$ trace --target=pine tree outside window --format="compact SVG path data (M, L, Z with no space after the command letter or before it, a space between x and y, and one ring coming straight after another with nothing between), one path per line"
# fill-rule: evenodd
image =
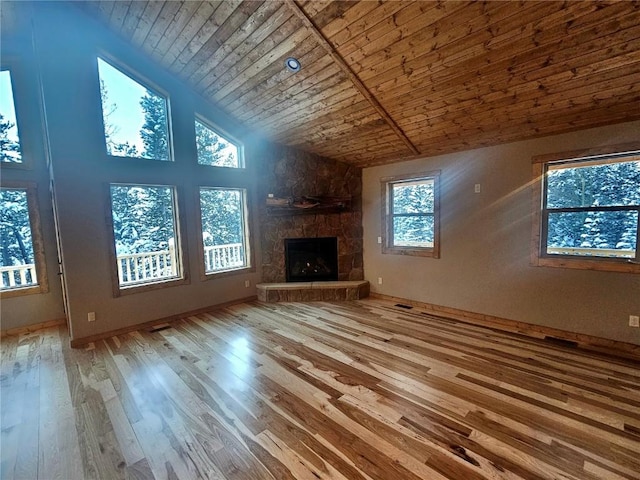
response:
M537 180L534 195L534 205L539 205L539 211L534 212L534 249L531 259L535 265L556 266L621 271L640 271L640 251L638 247L640 231L640 150L625 151L623 146L621 151L583 152L578 156L569 154L565 157L546 156L534 158L534 174Z
M115 261L119 288L124 289L150 284L156 284L183 278L178 229L175 188L170 186L112 184L110 188L111 210L111 219L115 252Z
M98 65L105 140L107 153L112 156L141 158L164 161L171 161L170 146L168 104L166 98L133 79L101 58L98 58Z
M248 243L248 231L246 209L246 190L237 188L223 188L201 187L200 193L201 226L204 269L205 276L210 274L241 269L249 267Z
M382 253L424 256L439 258L439 172L425 172L425 173L391 177L382 179L383 212L382 217Z
M37 195L35 185L21 182L15 184L9 183L0 188L0 291L3 296L8 296L46 292L47 288L42 236L40 230L40 223L36 203Z
M215 130L200 120L196 119L195 125L197 152L198 164L220 167L239 168L244 168L244 162L242 148L237 144Z
M13 91L11 74L10 70L6 69L0 71L0 162L7 163L21 163L23 162L17 126L17 122Z

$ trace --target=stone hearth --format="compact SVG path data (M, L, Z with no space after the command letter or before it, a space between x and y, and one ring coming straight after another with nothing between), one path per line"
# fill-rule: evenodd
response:
M370 289L368 281L330 281L326 282L306 282L284 283L263 283L257 285L258 299L265 302L294 302L299 301L303 302L316 301L336 301L355 300L367 297Z

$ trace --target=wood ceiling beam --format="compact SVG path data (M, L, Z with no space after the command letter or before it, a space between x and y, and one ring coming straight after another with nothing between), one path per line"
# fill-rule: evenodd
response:
M296 2L295 0L285 0L285 2L291 9L294 14L301 20L303 24L316 39L340 68L347 76L353 84L356 89L366 98L394 132L415 155L419 155L421 153L396 123L386 110L362 82L329 41L316 26L313 22Z

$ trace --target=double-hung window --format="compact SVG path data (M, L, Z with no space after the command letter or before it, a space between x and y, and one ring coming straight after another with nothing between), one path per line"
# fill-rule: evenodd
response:
M414 255L439 258L439 172L426 172L424 173L383 178L381 181L382 185L383 214L382 221L382 253Z
M640 251L638 247L640 231L640 145L539 157L534 158L535 189L534 194L534 216L532 261L537 265L604 270L640 272Z

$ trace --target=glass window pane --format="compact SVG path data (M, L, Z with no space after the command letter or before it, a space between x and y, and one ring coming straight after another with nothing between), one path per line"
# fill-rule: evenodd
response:
M406 213L433 213L434 209L434 182L431 178L430 180L422 180L407 182L393 184L393 214Z
M427 216L393 217L393 246L428 247L433 247L434 243L434 217L431 215Z
M547 208L585 207L596 206L619 206L640 205L640 161L621 162L590 165L563 167L550 168L547 174L548 187L547 196Z
M174 191L173 187L126 185L111 185L111 197L113 226L120 286L124 287L167 280L181 277L181 270L178 255L179 249L177 244L176 223L174 208Z
M12 163L22 163L22 158L18 133L10 70L4 70L0 72L0 161Z
M242 168L239 148L219 134L204 124L196 120L195 123L198 163L204 165L237 168Z
M32 234L29 215L27 195L27 191L23 189L4 189L0 190L0 256L1 290L32 286L38 284L36 272Z
M553 254L608 257L635 258L637 245L638 212L628 211L613 211L600 212L594 211L592 212L566 212L558 213L550 212L549 217L547 243L547 253Z
M99 74L105 138L108 154L114 156L135 157L166 161L170 160L169 156L167 102L165 98L157 94L129 77L98 57Z
M212 272L236 269L244 267L248 265L246 250L245 197L245 191L241 189L226 189L200 188L200 196L202 227L202 234L204 249L205 272Z

